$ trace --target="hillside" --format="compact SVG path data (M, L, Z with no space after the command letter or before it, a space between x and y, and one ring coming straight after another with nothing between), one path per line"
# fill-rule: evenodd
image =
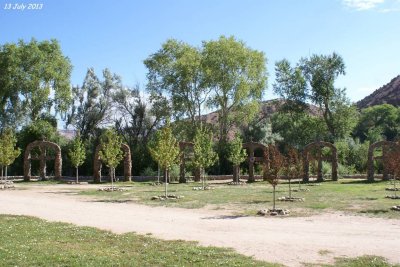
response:
M400 75L391 80L389 83L376 90L371 94L358 102L357 103L358 108L362 109L365 108L376 105L385 104L391 104L398 107L400 106Z

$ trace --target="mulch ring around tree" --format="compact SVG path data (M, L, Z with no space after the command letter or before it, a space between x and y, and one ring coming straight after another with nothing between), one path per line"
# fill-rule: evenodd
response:
M302 188L300 189L292 189L292 192L308 192L311 190L307 188Z
M385 188L386 191L400 191L400 188L395 188L391 187L393 188Z
M118 192L125 191L126 191L126 189L118 187L105 187L103 188L99 188L98 191L109 192L113 192L120 191Z
M87 185L90 183L86 182L80 182L72 181L68 181L67 184L76 185Z
M233 186L241 185L242 186L248 184L245 182L235 182L231 181L233 182L228 182L227 185L235 185Z
M265 216L269 215L270 216L286 216L290 214L290 212L289 210L277 208L278 209L267 209L259 210L257 213L257 215Z
M384 198L395 199L400 199L400 195L389 195Z
M216 189L214 187L206 186L204 188L200 186L198 187L193 187L193 190L199 191L200 190L211 190Z
M286 196L278 198L278 201L295 202L304 202L305 199L304 198L296 197L291 197Z
M11 181L7 181L4 180L0 181L0 190L13 189L15 189L14 183Z
M163 201L164 200L172 199L174 200L184 198L184 196L172 195L167 195L167 198L164 194L164 196L155 196L151 197L151 200L159 200Z
M399 205L397 206L393 206L391 209L391 210L400 211L400 206Z

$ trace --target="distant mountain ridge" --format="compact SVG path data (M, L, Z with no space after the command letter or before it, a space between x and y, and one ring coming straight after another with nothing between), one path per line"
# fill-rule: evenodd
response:
M397 107L400 107L400 75L391 80L389 83L383 86L376 90L371 94L363 99L357 102L358 108L362 109L373 106L383 104L390 104Z

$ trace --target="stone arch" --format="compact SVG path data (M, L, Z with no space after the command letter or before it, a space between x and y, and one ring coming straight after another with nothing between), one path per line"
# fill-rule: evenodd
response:
M267 153L266 152L268 148L264 145L260 143L254 142L249 142L242 145L247 150L248 154L247 161L249 165L249 171L248 182L255 182L254 171L254 164L257 163L262 163L263 165L263 179L265 179L267 167L267 162L268 162L266 157ZM256 157L255 158L254 153L256 149L260 149L264 152L262 157Z
M388 147L392 146L398 146L398 144L392 141L379 141L370 145L368 152L367 173L367 179L370 183L374 181L374 159L381 159L386 154ZM381 149L382 147L382 153L383 153L382 157L376 157L373 156L375 149L380 147ZM383 163L383 180L388 180L388 177L389 178L387 169Z
M121 150L123 151L124 155L124 181L131 181L131 174L132 164L130 147L129 146L125 144L121 144ZM93 174L94 182L96 183L100 183L101 181L101 175L102 163L99 154L101 147L100 143L96 148L95 153L93 164Z
M187 155L186 156L185 150L186 148L190 148L193 149L194 145L194 143L192 142L181 141L180 143L179 141L180 155L180 166L179 183L186 183L185 171ZM194 180L196 181L200 181L200 169L196 169L194 175Z
M333 182L338 180L338 176L337 171L338 165L337 150L335 146L331 143L322 141L316 141L305 146L304 150L303 151L303 165L304 173L303 182L308 182L309 180L309 153L311 149L316 148L318 149L318 168L317 181L319 182L323 181L322 172L322 163L323 157L322 159L321 151L323 147L327 147L330 148L332 155L330 161L331 159L332 167L332 178Z
M30 181L31 177L31 160L39 160L40 162L39 172L42 179L46 179L46 161L50 160L54 160L55 178L57 180L61 179L62 162L61 151L60 147L55 143L47 141L35 141L27 145L24 154L24 181ZM32 157L31 152L35 148L39 148L40 155ZM55 156L48 156L46 152L48 149L52 149L55 153Z

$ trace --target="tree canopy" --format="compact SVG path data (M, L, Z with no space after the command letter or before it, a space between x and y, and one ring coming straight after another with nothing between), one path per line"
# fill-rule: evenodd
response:
M29 42L25 42L21 40L17 43L8 43L0 46L0 89L0 126L15 125L19 122L27 119L34 121L38 119L43 112L47 112L54 108L56 112L65 113L69 106L71 98L71 93L70 78L72 66L68 58L64 56L57 40L53 39L47 42L47 40L40 42L33 39Z

